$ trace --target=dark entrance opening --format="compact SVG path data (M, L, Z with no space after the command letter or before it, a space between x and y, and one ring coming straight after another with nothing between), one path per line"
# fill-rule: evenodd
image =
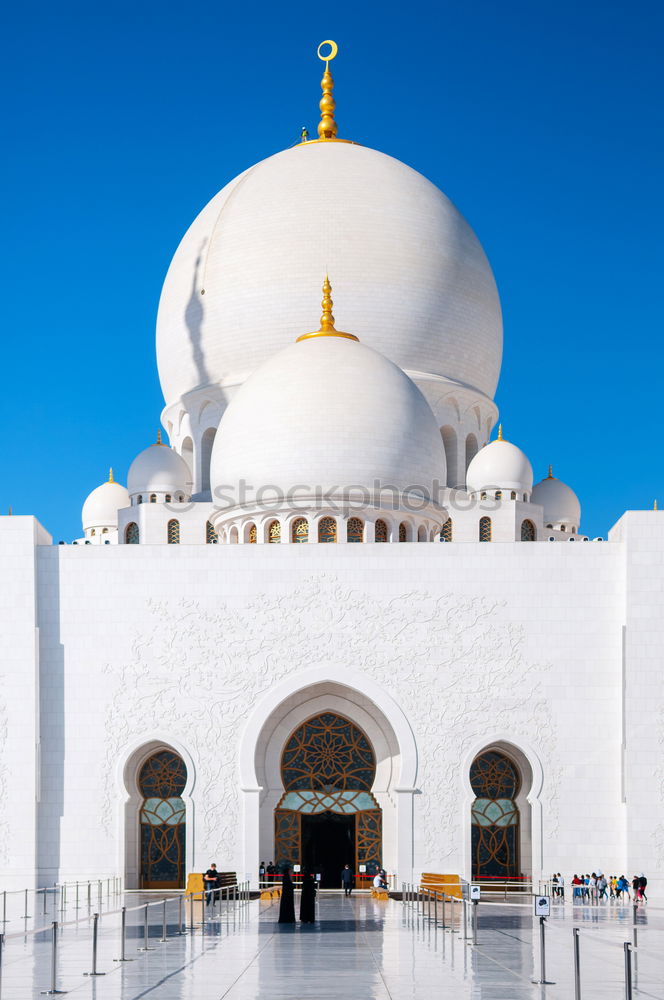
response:
M341 871L346 863L355 870L355 815L345 815L326 812L312 815L301 814L302 862L305 868L314 874L321 873L321 888L341 888Z

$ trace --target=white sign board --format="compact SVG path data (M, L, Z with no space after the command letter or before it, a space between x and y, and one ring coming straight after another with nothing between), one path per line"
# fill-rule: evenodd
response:
M295 864L294 866L293 864L293 869L294 873L300 873L301 869L301 867L299 864Z
M366 868L367 868L366 864L360 864L359 867L359 872L362 873L366 873Z
M537 916L546 917L550 915L550 897L546 896L535 896L534 899L535 915Z
M481 897L481 887L478 885L470 885L470 897L471 901L479 901Z
M317 873L316 876L316 881L319 882L321 881L321 873Z

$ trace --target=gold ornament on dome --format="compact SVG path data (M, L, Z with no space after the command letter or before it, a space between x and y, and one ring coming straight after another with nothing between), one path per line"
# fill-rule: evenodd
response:
M338 47L334 41L328 40L321 42L317 51L319 59L325 62L325 70L321 81L322 97L319 104L321 114L321 118L318 128L318 135L320 140L337 138L337 126L334 116L336 104L333 97L334 82L329 69L329 62L335 58L338 52ZM322 54L321 50L324 46L330 46L330 52L326 55Z
M321 302L322 312L320 323L320 330L304 334L296 338L296 342L321 336L330 336L339 337L356 341L360 340L355 335L336 330L334 326L335 319L332 313L333 303L331 296L331 285L327 274L323 284L323 297Z

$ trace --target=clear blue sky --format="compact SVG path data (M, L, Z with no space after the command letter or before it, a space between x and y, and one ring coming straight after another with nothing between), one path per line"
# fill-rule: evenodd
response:
M3 251L2 423L5 454L0 477L0 509L37 515L58 541L80 535L80 507L88 492L106 478L110 464L123 483L132 457L154 439L162 404L154 353L154 327L161 282L181 235L209 198L243 168L295 141L302 123L316 129L320 71L315 52L318 41L332 36L341 46L334 68L338 120L343 133L406 161L443 189L473 225L493 265L504 310L505 354L497 398L507 437L527 450L539 480L549 464L582 498L584 531L603 535L624 509L651 507L655 495L664 503L662 452L663 125L661 55L664 42L664 5L660 2L466 0L453 3L202 3L9 4L2 15Z

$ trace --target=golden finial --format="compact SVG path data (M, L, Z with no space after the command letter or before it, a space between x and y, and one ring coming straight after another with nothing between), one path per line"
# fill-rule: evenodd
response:
M12 506L9 506L8 511L8 516L13 516L13 510Z
M162 439L161 436L161 431L162 430L158 429L157 434L157 438L155 444L158 445L163 445Z
M334 317L332 313L333 303L331 296L331 285L327 274L323 284L322 312L320 323L320 328L318 331L304 334L296 338L296 342L320 336L328 336L339 337L357 341L360 339L354 335L336 330L334 326Z
M499 424L498 431L497 440L502 441L503 441L503 437L502 424L503 423Z
M552 464L549 464L548 471L547 479L551 479L555 478L553 475L552 468Z
M329 70L329 62L335 58L338 52L338 45L333 40L324 40L318 47L317 53L320 60L325 62L325 70L321 81L322 95L320 102L321 119L318 128L318 135L321 140L337 138L337 126L334 115L336 105L332 94L334 83L332 76ZM329 46L330 48L326 55L322 53L323 46Z
M109 470L109 476L108 481L109 483L113 483L115 482L113 474L113 471L112 466Z
M653 510L656 511L658 510L658 502L656 498L654 501L653 508ZM10 511L11 513L11 508Z

